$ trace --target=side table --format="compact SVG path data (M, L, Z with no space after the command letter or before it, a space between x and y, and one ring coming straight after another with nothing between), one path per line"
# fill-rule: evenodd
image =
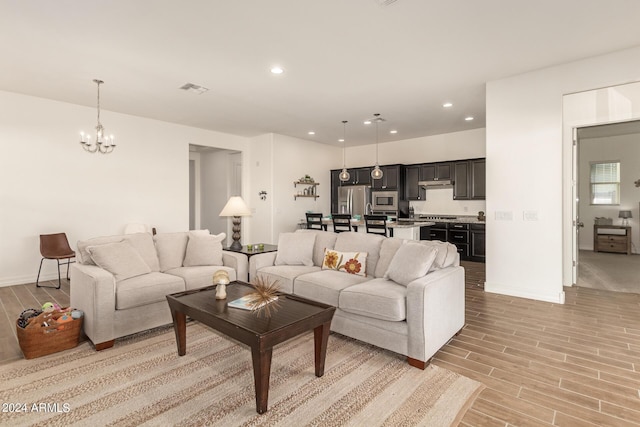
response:
M223 250L239 253L246 255L248 261L251 256L264 253L275 252L278 250L277 245L267 244L262 244L264 249L257 249L258 244L253 244L251 250L249 250L247 245L243 245L241 249L232 249L229 247L223 247ZM247 277L248 278L237 278L237 280L248 280L251 278ZM249 273L246 275L249 276Z
M631 226L611 225L599 225L595 224L593 229L594 237L594 252L603 252L626 253L627 255L631 255Z

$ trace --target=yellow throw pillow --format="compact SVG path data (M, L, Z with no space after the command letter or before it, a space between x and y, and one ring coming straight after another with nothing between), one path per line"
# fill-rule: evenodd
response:
M342 252L329 249L325 249L324 257L322 267L322 269L327 269L339 271L366 277L366 264L367 252Z

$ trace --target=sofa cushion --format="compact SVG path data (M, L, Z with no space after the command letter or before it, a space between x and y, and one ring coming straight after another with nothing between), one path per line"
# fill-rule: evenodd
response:
M190 231L188 236L188 240L183 265L184 267L199 266L219 266L223 265L223 253L222 242L225 238L227 234L223 233L215 235L206 234Z
M275 261L275 265L296 265L313 266L313 252L316 235L309 233L299 233L292 232L288 233L280 233L278 243L278 249Z
M347 287L370 280L365 277L344 273L332 270L322 270L298 276L294 281L293 288L293 293L302 297L338 307L340 292Z
M409 242L402 245L397 251L389 266L384 278L395 281L399 284L406 286L415 279L425 276L436 258L437 250L433 247L426 246L419 243Z
M338 234L333 232L324 231L318 230L314 230L303 229L295 231L298 233L312 233L316 236L313 253L313 261L314 265L321 267L323 262L324 257L324 253L325 249L333 249L335 244L336 240Z
M448 267L454 265L455 262L458 256L457 248L454 244L435 240L436 241L420 241L419 243L426 246L430 247L434 247L437 251L436 258L429 271L433 271Z
M115 276L115 280L119 281L146 274L152 271L135 248L126 240L121 242L110 243L94 246L88 246L86 249L95 263L100 267L108 271Z
M133 233L135 234L98 237L83 241L78 241L77 246L80 263L88 265L96 265L87 250L87 246L96 246L109 243L113 243L123 241L128 241L138 252L152 271L160 271L158 258L154 244L152 235L148 233Z
M380 249L379 258L374 275L377 278L383 278L396 252L405 241L404 239L393 237L389 237L382 241Z
M367 274L372 275L376 270L376 266L379 258L380 246L385 237L381 235L355 232L344 232L338 234L334 248L336 251L345 252L365 252L369 255L367 257L366 268Z
M298 266L270 266L262 268L257 272L256 276L261 276L272 281L278 281L278 284L281 291L287 293L294 293L294 281L298 276L314 272L319 271L321 267L313 266L304 266L300 265Z
M323 270L334 270L362 276L366 276L366 266L367 252L341 252L330 249L325 249L325 255L322 267Z
M213 285L213 276L218 270L222 270L228 273L230 281L235 281L237 278L236 272L233 268L217 265L219 266L200 266L180 267L166 271L165 273L168 274L178 276L184 280L186 290L197 289Z
M394 282L381 278L370 280L366 282L348 287L341 292L339 298L339 308L347 312L383 320L394 321L402 321L406 319L406 298L407 288Z
M189 234L200 235L210 235L209 230L193 230L189 232L157 233L153 238L158 256L160 271L164 272L171 269L183 266L183 262L185 257Z
M147 274L127 279L116 283L116 309L119 310L137 307L142 307L146 305L162 301L166 301L166 295L185 290L185 284L182 278L172 275L156 272L152 272ZM142 312L141 316L145 315Z

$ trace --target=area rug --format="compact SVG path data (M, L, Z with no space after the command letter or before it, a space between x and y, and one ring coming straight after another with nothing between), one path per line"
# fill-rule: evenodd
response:
M187 332L187 355L178 357L173 328L166 327L118 340L113 348L97 353L87 341L73 349L36 359L22 360L0 367L0 425L119 426L158 425L195 426L301 426L305 425L334 426L410 426L414 425L435 426L456 425L483 387L480 383L433 365L423 371L409 366L404 357L337 334L330 334L324 376L320 378L314 376L313 333L307 333L274 348L271 372L268 413L256 414L251 357L248 348L196 322L189 322Z

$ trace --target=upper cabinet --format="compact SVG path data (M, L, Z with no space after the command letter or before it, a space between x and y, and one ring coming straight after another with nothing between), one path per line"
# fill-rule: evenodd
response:
M452 178L451 168L451 163L435 163L425 164L421 165L420 170L420 181L426 181L448 180Z
M402 169L401 165L391 165L387 166L380 166L384 176L380 179L372 179L371 181L372 189L391 190L397 190L401 189L402 185L402 180L401 182L402 175L401 173Z
M406 200L420 200L425 197L421 194L421 190L418 184L420 180L420 173L421 165L411 165L405 167L405 188L404 195Z
M456 200L484 200L486 196L486 178L485 174L486 170L486 159L471 159L473 160L460 161L454 163L454 191L453 198Z
M470 161L471 173L471 199L485 200L486 196L486 159L476 159Z
M347 169L350 175L350 179L342 183L342 185L371 185L371 168L367 167L362 168L355 168Z

